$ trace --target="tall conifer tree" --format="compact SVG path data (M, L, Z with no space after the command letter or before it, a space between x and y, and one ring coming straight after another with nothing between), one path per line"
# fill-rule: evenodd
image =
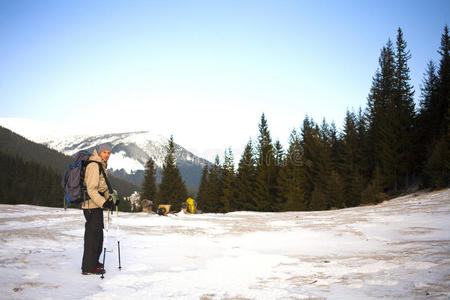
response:
M275 162L274 151L267 121L264 114L262 114L259 126L259 132L257 149L258 153L257 176L256 180L255 199L258 211L272 211L275 202L276 192Z
M369 168L370 176L372 177L376 168L381 166L383 176L380 180L380 186L384 187L390 182L396 181L397 176L398 164L395 153L400 149L399 141L395 139L395 133L390 121L395 116L392 103L395 86L394 81L395 63L393 45L389 39L386 45L382 50L379 60L380 67L376 72L368 99L368 111L367 116L369 124L368 135L368 148L373 150L369 154L373 159Z
M231 148L230 148L224 152L224 162L222 168L222 195L220 199L222 208L222 212L226 213L227 212L238 209L236 202L236 182L235 178L234 165L233 154Z
M205 195L203 203L205 212L223 212L223 206L220 200L222 193L222 174L219 157L216 156L214 165L209 168L208 179L207 184L205 188Z
M322 192L324 196L325 209L334 208L339 208L343 207L343 186L342 181L338 172L338 166L337 162L339 161L340 153L338 153L339 146L335 126L329 126L325 119L324 119L319 130L319 150L316 154L316 162L318 169L318 176L315 181L315 186L320 188L316 190Z
M236 208L240 210L256 210L257 208L254 195L255 191L256 179L256 163L253 146L250 139L245 148L241 158L239 162L237 173L236 183L237 193L237 201Z
M447 24L444 28L444 32L441 37L441 44L440 48L438 52L441 56L438 73L439 77L439 109L440 115L436 117L438 117L441 123L440 128L440 137L444 137L448 132L449 113L450 91L450 42L449 29Z
M172 205L171 210L175 211L179 211L181 208L181 203L185 201L187 197L187 190L184 181L183 181L178 168L176 165L175 152L175 144L173 140L173 136L170 137L167 149L167 153L164 161L162 173L162 180L160 186L159 184L158 199L160 204L168 204Z
M439 113L439 78L436 70L436 66L431 60L427 66L423 81L423 85L421 89L421 101L420 101L418 114L416 122L414 150L415 150L415 159L418 173L422 173L427 157L429 157L434 147L435 143L439 138L440 126Z
M281 196L281 192L282 192L278 183L278 179L282 170L285 165L285 155L284 150L279 140L277 140L274 145L274 161L273 170L274 182L273 193L274 201L272 205L272 211L279 211L284 210L283 205L284 205L284 201Z
M284 163L280 171L277 182L279 187L279 192L278 196L282 205L281 210L286 210L290 211L297 210L307 210L307 205L304 198L304 192L302 187L303 175L303 169L302 150L299 136L295 130L293 130L290 136L289 146Z
M146 164L145 171L144 179L142 185L141 194L141 198L142 200L146 199L152 201L153 201L153 203L154 207L158 207L158 202L155 198L157 190L156 183L156 173L155 164L154 160L150 157Z
M427 175L432 186L440 188L450 186L450 151L449 147L450 141L450 135L449 131L450 121L450 109L449 105L450 99L450 40L448 26L445 26L441 39L441 45L439 51L438 51L441 56L438 73L439 77L439 88L437 109L432 109L437 113L433 117L440 120L436 122L439 124L438 136L434 142L428 159L425 165L425 174Z
M319 146L318 129L316 125L312 119L311 121L307 115L303 122L301 137L301 144L303 156L302 158L303 162L304 176L303 186L303 190L305 195L305 201L307 205L308 209L311 209L312 195L315 188L315 179L318 175L318 169L316 165L316 155L319 150Z
M370 144L368 136L368 124L366 116L360 107L357 115L356 116L356 127L358 139L359 153L357 160L359 164L363 186L367 182L370 177L370 166L373 159L370 155L372 152L369 146Z
M395 139L399 141L400 145L399 151L395 153L399 162L398 177L395 179L408 187L410 175L414 166L413 153L413 134L415 118L415 107L413 98L414 92L413 88L410 82L410 71L408 66L408 62L411 57L410 51L407 48L407 44L403 37L402 28L398 28L395 56L394 89L393 102L395 112L394 119L390 121L398 126L394 129L395 135Z
M361 200L362 186L362 181L360 165L361 151L361 144L359 140L356 117L354 113L347 111L344 123L343 142L343 158L341 167L342 171L344 190L346 196L345 201L346 206L358 206Z
M205 206L206 208L207 206L204 205L207 199L207 195L208 177L209 169L207 163L203 168L198 192L197 197L197 203L201 210L205 210Z

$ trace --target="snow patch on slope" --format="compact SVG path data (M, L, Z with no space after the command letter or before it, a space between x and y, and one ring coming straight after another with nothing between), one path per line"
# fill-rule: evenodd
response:
M144 167L141 163L136 160L126 156L125 151L121 151L116 153L111 154L111 155L108 161L108 168L114 169L117 170L123 169L128 173L130 174L138 170L142 170L145 168Z

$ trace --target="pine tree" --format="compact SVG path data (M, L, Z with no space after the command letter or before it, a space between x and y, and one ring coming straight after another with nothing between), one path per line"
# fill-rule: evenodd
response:
M394 85L395 89L394 94L394 109L396 110L395 119L398 120L398 128L395 128L396 135L395 139L399 140L400 146L399 152L396 153L399 161L398 181L403 181L407 189L409 183L409 176L412 172L414 166L413 153L413 136L415 117L415 107L413 98L414 92L413 88L410 82L410 71L408 65L408 61L411 57L410 51L407 48L407 44L403 37L403 33L400 27L398 29L396 44L395 60Z
M324 119L321 128L312 120L306 117L303 123L301 145L302 143L304 162L304 185L305 199L308 204L308 209L315 210L319 210L328 209L334 205L335 196L330 194L329 186L331 178L332 170L331 143L329 127Z
M303 171L302 150L299 136L295 130L293 130L290 136L289 146L284 163L279 173L277 180L279 188L279 192L278 196L282 205L280 210L293 211L302 210L302 211L307 209L307 205L305 202L303 188L302 189Z
M436 116L440 119L440 139L446 135L448 131L448 118L450 117L448 113L449 109L450 95L450 42L449 29L447 25L444 28L444 32L441 38L441 45L439 51L438 51L441 56L438 73L439 77L439 109L440 115Z
M278 167L278 168L283 166L284 158L284 151L282 146L279 140L278 139L275 143L274 148L274 158L275 166Z
M380 68L375 77L368 100L369 138L371 148L374 149L372 156L374 160L370 167L372 175L377 165L381 167L381 186L391 187L395 194L403 183L408 187L408 179L414 165L412 148L414 121L415 117L413 96L414 92L410 81L409 68L407 63L411 56L406 49L407 45L400 27L398 31L395 51L390 39L380 54Z
M205 206L204 204L207 199L206 197L207 197L206 193L208 184L208 175L209 169L207 164L205 164L204 168L203 166L202 174L201 178L198 192L197 197L197 201L198 205L203 211L205 210Z
M339 135L340 135L336 127L336 123L332 122L328 129L329 135L328 142L330 147L331 153L331 165L333 170L340 173L341 171L342 162L343 150L343 144Z
M273 211L273 207L276 200L276 188L275 163L274 150L271 139L267 121L263 113L261 117L261 122L259 125L259 132L257 148L258 154L257 175L256 179L255 200L257 204L257 209L260 211Z
M209 168L208 179L207 184L205 188L205 194L203 202L203 208L205 212L218 212L223 211L223 206L220 200L222 193L222 175L219 157L216 156L214 165Z
M143 199L149 200L153 202L154 207L158 207L159 203L158 202L155 198L157 190L156 183L156 173L155 164L154 160L150 157L146 164L145 171L144 179L142 184L141 193L141 200L145 200Z
M360 106L358 113L356 116L356 127L358 139L358 149L360 150L357 157L357 160L359 164L360 174L363 184L365 184L369 180L371 173L370 166L373 159L370 155L373 153L370 148L370 144L368 132L368 121Z
M233 154L231 148L230 148L224 152L224 162L222 168L222 195L220 198L222 208L222 212L226 213L233 210L237 210L238 208L236 204L236 182L235 178L234 165Z
M333 154L333 149L338 149L337 143L338 145L336 130L329 126L325 119L324 119L318 132L319 134L319 144L318 151L315 158L316 162L318 176L315 179L314 186L320 188L316 190L324 194L325 209L336 208L340 208L344 206L343 201L343 188L342 181L338 172L338 167L337 162L340 155L337 151Z
M362 182L360 166L361 148L358 133L356 117L354 113L347 111L344 123L343 142L343 158L341 166L343 183L345 196L345 205L349 207L359 205L361 200L362 186Z
M272 211L279 211L283 210L284 201L281 196L281 192L282 192L278 183L278 179L281 171L284 167L285 163L285 157L284 150L279 140L277 140L274 145L274 157L273 174L274 180L273 193L274 201L272 205Z
M421 89L421 99L419 107L419 113L421 117L426 119L424 120L420 120L424 123L419 125L427 125L431 132L427 135L430 141L437 138L438 136L440 124L438 124L441 118L439 118L440 111L439 110L439 82L440 78L437 74L437 69L435 64L433 61L429 61L423 81L423 85Z
M320 145L319 144L318 129L313 120L310 120L308 116L306 116L303 122L301 137L300 141L303 155L302 158L303 171L304 175L302 184L302 188L304 192L304 200L307 205L308 209L313 209L311 204L313 191L315 190L315 181L318 176L318 169L316 165L316 155L319 150Z
M368 155L373 158L369 166L370 177L373 177L376 167L381 166L382 177L379 184L383 188L396 181L397 177L398 163L396 155L400 148L399 141L394 139L395 135L394 128L391 122L395 116L395 112L393 104L393 98L395 87L394 79L395 65L394 52L392 43L389 39L386 45L382 50L379 61L380 67L376 72L368 98L367 120L369 124L367 146L371 150Z
M236 209L241 210L256 210L257 206L255 201L254 196L256 181L256 162L255 157L253 151L252 141L250 139L245 148L241 158L239 162L236 179L237 197Z
M187 190L184 182L181 177L179 170L176 165L175 160L175 144L173 140L173 136L170 137L167 149L167 153L164 161L162 173L162 178L161 182L159 186L158 196L158 200L160 204L171 204L171 211L179 211L181 208L181 203L185 201L187 197Z
M441 44L439 52L441 58L438 72L439 78L439 88L437 108L432 110L434 111L433 117L436 118L439 125L438 136L432 144L430 155L425 165L425 173L428 177L431 185L438 188L446 187L450 185L450 151L449 147L450 141L449 125L450 121L450 109L449 105L450 99L450 40L448 26L445 26L441 39Z
M423 86L421 89L421 99L416 123L415 138L416 136L415 145L415 158L419 174L422 173L426 160L430 156L435 143L439 138L440 125L439 114L439 78L437 75L436 66L431 60L427 66L425 77L423 80Z

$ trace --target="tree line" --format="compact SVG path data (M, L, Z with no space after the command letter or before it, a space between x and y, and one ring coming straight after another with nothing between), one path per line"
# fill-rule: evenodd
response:
M64 207L64 191L61 185L61 174L51 167L43 165L33 160L27 160L18 155L14 156L0 150L0 204L24 204L54 207ZM131 211L131 204L125 198L120 203L119 209L122 211ZM74 208L79 208L81 205L68 205ZM118 197L122 198L121 193Z
M271 211L302 210L323 210L356 206L362 204L377 203L407 190L412 186L439 188L448 187L450 182L449 119L450 59L449 52L450 42L447 25L445 26L439 50L440 60L438 65L430 61L424 76L419 105L415 107L408 63L411 55L401 29L398 29L395 44L389 39L380 52L379 66L375 73L367 99L367 108L363 111L360 107L357 112L347 110L342 131L337 130L336 125L325 120L320 125L306 115L299 131L292 131L287 149L283 149L279 141L272 141L266 116L262 114L259 126L259 134L256 141L250 140L246 146L236 170L231 149L226 149L222 164L217 156L214 165L204 167L197 198L199 206L205 212L228 212L238 210Z
M0 151L0 203L5 204L27 204L56 207L61 207L63 204L62 200L64 196L64 192L61 186L61 176L55 171L49 167L45 167L33 161L26 161L17 155L15 156Z
M10 130L0 126L0 153L2 153L1 177L0 188L2 186L0 203L9 204L33 204L45 206L63 206L63 198L64 192L61 186L61 178L67 168L73 161L73 157L67 156L45 146L31 141L15 133ZM112 176L108 176L113 187L119 191L119 196L130 195L139 188L128 182ZM120 209L126 211L131 211L131 204L125 200L120 203ZM59 193L49 191L47 200L41 197L43 190L54 191L57 185L61 189ZM42 171L36 172L29 172L30 167L32 169L39 169ZM36 175L47 178L28 178L27 175L32 177ZM39 186L33 194L35 185Z

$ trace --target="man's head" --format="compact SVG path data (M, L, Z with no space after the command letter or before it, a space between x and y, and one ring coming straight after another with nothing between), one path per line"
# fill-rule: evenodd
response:
M103 143L105 144L101 144L96 147L97 151L97 152L101 158L105 161L107 161L109 158L111 154L112 147L111 144L107 143Z

